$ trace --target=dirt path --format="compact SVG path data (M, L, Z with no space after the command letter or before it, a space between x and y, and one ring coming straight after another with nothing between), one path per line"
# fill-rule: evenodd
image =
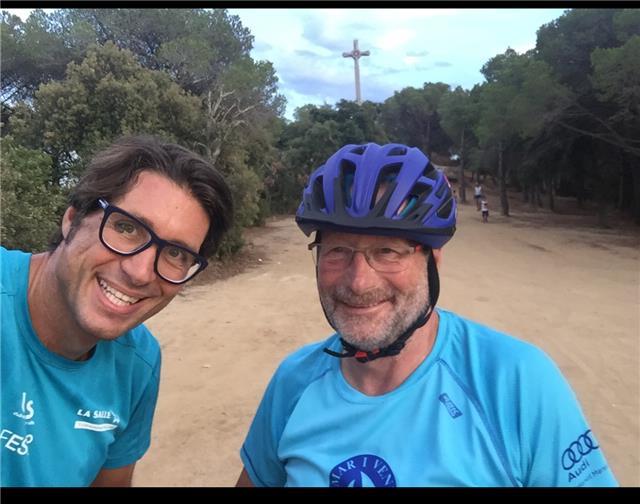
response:
M552 227L542 225L545 214L514 214L509 220L492 214L490 224L482 224L474 206L466 205L460 209L458 233L445 249L440 305L539 345L557 361L572 385L621 485L640 486L640 260L638 235L580 227L571 218L561 219ZM330 332L317 299L312 261L305 245L308 241L295 225L292 217L271 220L266 227L247 231L253 265L241 274L211 284L192 287L148 323L163 347L163 375L151 449L136 469L135 486L233 486L241 469L238 451L268 380L282 358L301 345L326 337Z

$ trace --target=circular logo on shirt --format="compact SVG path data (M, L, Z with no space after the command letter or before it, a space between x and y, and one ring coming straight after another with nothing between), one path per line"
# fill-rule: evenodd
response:
M330 473L330 487L397 487L394 474L386 461L380 457L369 454L353 456L335 466Z

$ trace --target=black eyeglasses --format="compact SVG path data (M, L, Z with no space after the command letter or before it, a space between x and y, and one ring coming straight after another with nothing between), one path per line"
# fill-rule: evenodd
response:
M135 255L145 250L154 244L157 246L154 268L157 275L167 282L174 284L182 284L193 278L196 274L205 269L208 263L206 259L198 254L184 247L159 238L152 229L132 215L100 198L98 202L104 212L99 232L100 239L104 246L115 253L125 256Z

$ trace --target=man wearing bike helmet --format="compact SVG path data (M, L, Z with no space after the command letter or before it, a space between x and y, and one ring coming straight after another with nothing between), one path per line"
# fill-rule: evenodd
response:
M538 348L436 307L439 291L438 268L442 260L442 248L455 233L456 207L448 181L419 149L397 144L345 145L311 175L295 220L306 235L316 234L309 247L314 254L319 295L326 316L336 333L323 342L306 346L286 358L270 381L240 453L245 467L238 481L238 486L554 486L613 485L617 484L569 386L554 363Z

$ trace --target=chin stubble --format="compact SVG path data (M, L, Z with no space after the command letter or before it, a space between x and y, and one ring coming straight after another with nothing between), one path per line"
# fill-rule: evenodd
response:
M425 276L412 292L405 293L392 289L379 289L360 295L354 294L348 287L338 286L328 291L320 292L320 300L329 323L340 335L344 340L361 350L370 351L385 347L391 344L421 316L425 313L428 303L428 292L426 270ZM348 315L340 311L340 303L345 303L352 306L371 306L387 300L393 305L393 315L385 320L381 314L373 318L369 316Z

